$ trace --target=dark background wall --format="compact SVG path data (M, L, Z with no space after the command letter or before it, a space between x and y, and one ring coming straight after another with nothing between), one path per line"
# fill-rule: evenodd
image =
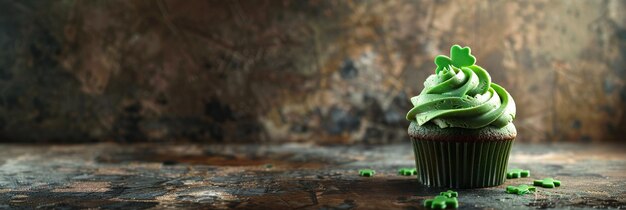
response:
M407 140L405 114L410 108L409 98L419 93L424 79L434 71L433 57L446 53L452 44L470 45L479 63L490 72L494 81L506 87L517 102L518 116L515 121L521 141L601 141L621 139L626 133L626 12L626 1L342 1L124 1L14 1L0 0L0 140L5 141L69 142L103 141L151 141L256 142L312 141L322 143L381 143Z

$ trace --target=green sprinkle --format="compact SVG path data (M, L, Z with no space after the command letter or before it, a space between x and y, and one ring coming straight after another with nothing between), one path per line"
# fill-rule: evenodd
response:
M370 177L374 176L375 172L374 170L370 169L362 169L360 170L359 171L359 175L365 177Z
M535 192L536 190L536 188L532 186L524 185L518 185L517 187L515 186L509 186L506 188L506 192L510 194L514 194L523 195L529 193Z
M445 196L450 198L455 197L455 198L458 197L458 192L452 191L453 190L449 190L445 192L441 192L440 194L441 196Z
M546 178L542 180L534 180L533 184L535 185L533 186L540 186L546 188L550 188L559 187L561 184L561 182L552 178Z
M403 176L408 176L417 175L417 172L416 168L403 168L399 169L398 173Z
M530 172L529 170L517 169L510 169L506 174L506 178L509 179L524 177L528 177L530 176Z
M433 199L426 199L424 203L424 207L435 209L457 208L458 208L458 201L456 197L447 197L442 195L438 195L440 196L437 196Z

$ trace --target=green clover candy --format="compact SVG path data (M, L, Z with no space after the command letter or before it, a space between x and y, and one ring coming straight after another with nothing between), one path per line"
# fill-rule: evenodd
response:
M475 64L476 59L471 53L471 49L468 47L461 48L459 45L452 45L450 52L450 58L444 55L440 55L435 58L435 63L437 66L436 73L438 73L442 70L449 67L450 65L454 66L458 68L471 66Z

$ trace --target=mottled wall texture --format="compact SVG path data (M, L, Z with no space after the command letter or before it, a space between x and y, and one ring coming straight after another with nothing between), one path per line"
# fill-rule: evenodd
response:
M470 45L480 64L490 72L494 81L504 86L516 99L518 140L525 142L550 141L575 141L594 142L626 139L626 1L572 1L568 0L534 1L355 1L341 0L265 1L261 0L231 1L108 0L104 1L14 1L0 0L0 140L5 141L32 142L149 141L256 142L377 143L407 141L405 113L411 108L409 98L419 93L423 80L436 69L432 59L438 54L447 54L451 44Z

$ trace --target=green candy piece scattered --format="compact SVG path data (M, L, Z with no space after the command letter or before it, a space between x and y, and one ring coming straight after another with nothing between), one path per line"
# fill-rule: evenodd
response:
M561 184L561 182L552 178L546 178L542 180L534 180L533 184L535 185L533 186L540 186L546 188L550 188L559 187Z
M455 197L454 198L458 197L458 193L454 191L450 190L449 190L445 192L441 192L440 194L441 196L445 196L449 198Z
M457 208L458 208L458 201L456 197L447 197L442 195L438 195L440 196L437 196L433 199L426 199L424 203L424 207L435 209Z
M517 169L510 169L506 174L506 178L509 179L524 177L528 177L530 176L530 172L529 170Z
M449 67L450 65L454 66L458 68L467 67L474 65L477 59L471 54L471 49L468 47L461 48L461 46L457 45L452 45L450 53L450 58L444 55L440 55L435 58L435 63L437 66L436 73L438 73L442 70Z
M536 191L536 188L532 186L524 185L518 185L517 187L513 186L509 186L506 188L506 192L510 194L516 194L521 195L534 192Z
M360 170L359 171L359 175L365 177L370 177L374 176L375 172L374 170L370 169L362 169Z
M399 169L399 174L404 176L408 176L417 175L417 172L416 168L403 168Z

